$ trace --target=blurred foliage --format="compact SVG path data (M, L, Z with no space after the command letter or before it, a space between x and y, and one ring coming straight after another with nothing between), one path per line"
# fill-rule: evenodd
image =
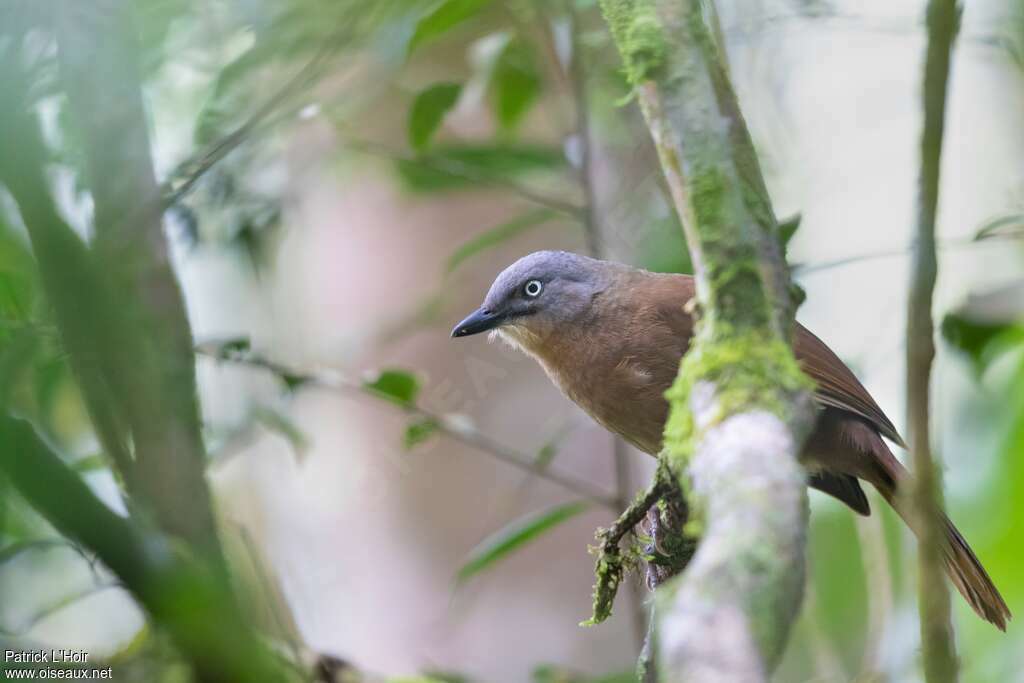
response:
M456 580L460 583L487 569L517 549L533 540L563 522L579 514L589 507L585 502L574 502L556 506L550 509L534 513L515 521L488 537L473 549L457 573Z
M445 200L452 192L497 191L518 203L451 250L427 303L412 322L416 327L448 316L446 284L476 259L515 253L541 230L556 243L582 239L574 206L584 195L579 182L580 142L570 63L584 60L590 137L600 141L599 157L609 176L598 189L603 227L615 257L664 272L692 272L678 221L658 182L640 118L621 101L628 90L594 2L455 0L135 0L132 4L161 183L170 191L192 182L167 213L177 235L193 246L218 248L272 269L280 231L302 228L303 216L289 204L287 152L292 141L312 127L327 127L338 143L322 153L344 170L370 156L384 157L396 183L422 200ZM20 218L5 190L0 186L0 402L5 412L31 420L77 476L125 495L124 486L98 450ZM977 295L944 318L942 336L970 362L995 407L987 427L999 433L995 469L976 512L989 535L973 541L1013 606L1024 599L1024 587L1008 579L1020 573L1019 551L1005 542L1024 536L1024 293L1015 288ZM864 643L881 635L868 633L867 604L874 598L854 520L847 512L826 508L812 521L812 576L816 599L791 650L793 680L807 680L821 667L814 659L823 649L834 653L848 678L861 675ZM0 9L0 59L23 65L30 77L24 103L44 125L52 190L69 222L87 239L93 234L76 119L60 84L49 4L13 0ZM0 581L48 548L70 546L0 477ZM488 536L466 559L456 579L463 582L492 567L587 508L580 502L531 513ZM185 681L187 668L164 634L148 626L114 651L118 680ZM404 409L413 409L424 388L415 372L391 368L367 380L365 390ZM301 454L309 439L277 404L258 404L247 412L242 431L257 425L275 432ZM983 626L965 619L965 658L1009 657L1021 641L1019 630L998 641ZM912 600L900 555L904 540L891 514L882 513L897 602ZM547 665L534 670L534 683L609 683L633 680L632 674L597 679ZM977 240L1022 238L1020 212L1003 215L978 229ZM440 432L437 419L417 417L405 426L399 440L407 450L422 445ZM96 559L76 550L60 554L68 567L90 566ZM538 450L537 465L550 466L563 434ZM54 595L38 614L51 616L77 596ZM304 388L305 378L283 374L284 395ZM1005 27L1019 43L1021 12ZM783 223L783 244L791 238L799 221ZM985 681L984 672L967 667L964 680ZM821 12L822 2L801 2L801 12ZM581 29L574 55L567 26ZM463 110L473 113L475 125L461 124ZM631 177L638 166L647 174L635 185ZM0 92L0 107L12 107L9 94ZM457 680L438 674L415 680Z
M498 247L508 241L555 218L556 213L549 209L536 209L525 213L508 221L487 230L456 248L448 259L446 266L446 273L450 273L471 258L486 250Z
M492 0L445 0L436 5L433 9L421 16L416 22L414 31L408 43L407 52L411 54L417 47L424 43L435 39L454 27L475 17Z
M446 113L455 106L463 87L457 83L439 83L429 87L418 94L410 108L408 129L410 145L417 151L422 151L427 147L435 133L440 126Z
M497 143L492 145L461 144L439 145L421 156L411 159L401 159L397 161L397 171L408 188L416 191L430 193L443 190L464 189L503 183L533 173L561 170L566 162L558 148L535 145L509 144Z
M542 85L532 48L520 39L512 39L505 45L497 59L494 68L491 87L494 111L501 127L507 131L515 128L539 97Z
M378 395L403 407L412 407L420 390L420 381L412 374L403 370L387 369L382 371L371 381L367 381L364 386Z
M411 422L406 428L403 437L403 445L406 450L410 450L427 441L438 432L439 428L437 421L431 418L424 418Z
M636 679L635 673L629 672L596 677L583 675L572 671L549 665L543 665L534 669L532 676L533 683L633 683Z

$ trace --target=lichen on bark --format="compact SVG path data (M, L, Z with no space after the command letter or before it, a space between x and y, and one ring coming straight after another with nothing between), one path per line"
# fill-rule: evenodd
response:
M784 420L790 418L791 405L787 396L813 389L813 383L800 369L788 345L780 339L769 336L762 330L737 331L723 320L715 324L705 322L682 362L677 378L666 394L670 409L664 436L665 451L662 457L667 458L673 472L684 473L698 436L690 404L691 390L697 382L707 382L715 386L718 417L711 426L727 416L750 406L768 410Z

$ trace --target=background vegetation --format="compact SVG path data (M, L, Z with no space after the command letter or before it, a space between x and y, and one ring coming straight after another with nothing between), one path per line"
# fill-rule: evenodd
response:
M534 365L500 347L446 339L450 325L478 303L495 272L537 247L589 251L654 269L686 272L690 264L648 138L596 3L509 1L148 0L59 3L8 0L0 10L0 635L4 647L83 647L115 667L115 680L272 680L352 666L379 677L426 675L484 681L628 680L644 625L638 589L623 590L609 623L580 630L590 606L592 533L649 477L652 462L623 449L558 396ZM780 216L803 215L789 243L790 262L809 299L798 315L846 359L901 426L903 312L914 203L923 25L921 3L717 2L729 63ZM933 433L950 511L1017 613L1024 597L1019 575L1024 529L1024 285L1021 279L1024 10L1017 2L980 0L967 2L953 68L939 221L940 277L935 314L943 320L934 388ZM776 680L919 680L913 541L887 510L865 520L813 495L808 599ZM955 621L965 681L1017 680L1024 669L1024 629L1014 621L1005 636L977 620L954 594Z

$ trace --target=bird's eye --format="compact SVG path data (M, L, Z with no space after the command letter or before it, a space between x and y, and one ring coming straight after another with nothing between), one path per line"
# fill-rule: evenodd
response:
M542 292L542 283L538 280L534 279L527 282L525 285L523 290L525 295L530 298L535 298Z

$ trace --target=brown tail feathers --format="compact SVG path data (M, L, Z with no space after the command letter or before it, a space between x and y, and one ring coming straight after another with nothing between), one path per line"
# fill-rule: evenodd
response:
M944 514L942 518L945 534L943 549L945 570L954 585L979 616L1004 631L1011 614L1004 600L984 568L962 535L950 520ZM895 487L878 487L884 497L916 534L915 524L904 509L904 505L896 493ZM907 478L905 473L900 479L906 482Z
M1005 631L1007 621L1011 618L1011 614L1005 602L982 565L958 530L948 518L943 515L946 543L944 549L945 568L952 582L979 616Z

